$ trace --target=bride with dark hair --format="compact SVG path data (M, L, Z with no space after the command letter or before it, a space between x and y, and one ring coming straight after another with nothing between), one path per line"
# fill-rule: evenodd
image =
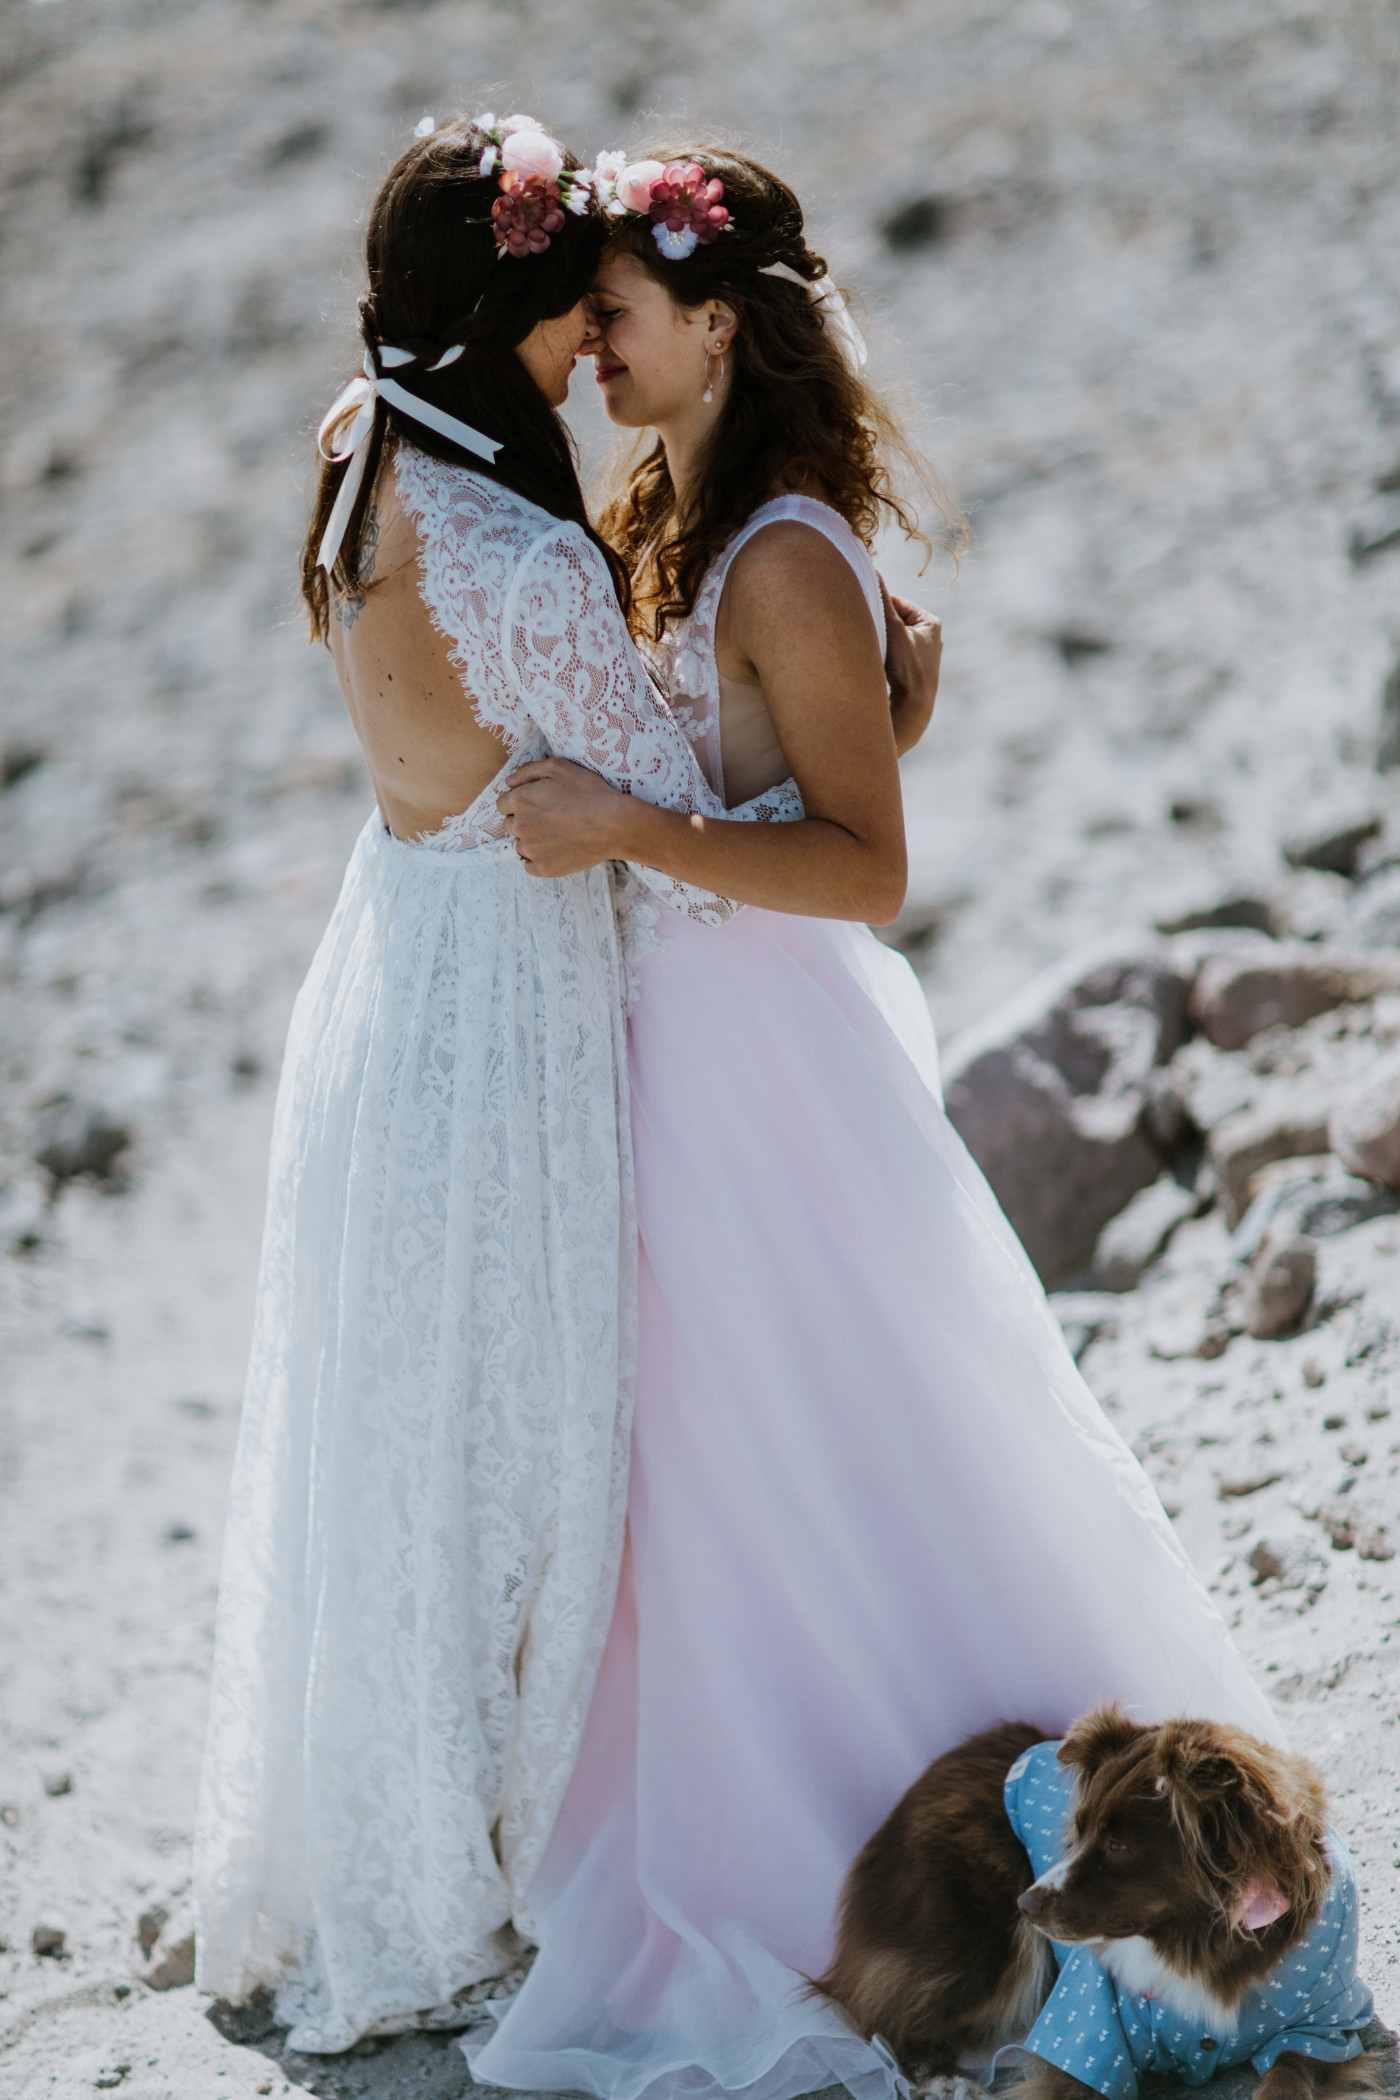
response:
M195 1860L199 1982L233 2001L270 1984L296 2050L338 2052L371 2028L461 2020L459 1994L509 1969L533 1929L528 1894L572 1767L614 1600L625 1509L635 1317L635 1233L624 1065L625 973L654 909L720 924L737 906L664 875L598 868L532 880L495 805L509 768L551 751L676 811L723 812L629 641L626 568L589 526L560 407L576 356L594 341L585 295L607 236L588 174L529 119L484 117L431 128L398 159L369 215L362 365L321 424L322 465L301 573L313 634L329 644L377 797L292 1019L277 1105L252 1352L230 1502ZM896 669L914 696L931 667L926 637L902 633Z
M902 2090L890 2051L852 2030L806 1982L829 1968L841 1882L856 1853L934 1757L999 1718L1027 1717L1053 1738L1084 1708L1115 1697L1152 1721L1183 1711L1274 1735L1276 1726L1137 1463L1080 1378L1035 1273L943 1111L932 1025L913 972L857 921L887 916L904 892L897 750L922 724L887 708L879 669L886 615L868 545L882 516L907 524L889 477L898 433L863 375L863 348L788 187L749 159L700 148L619 172L612 240L594 284L597 378L613 421L657 436L602 525L631 571L633 620L730 821L645 806L558 757L517 768L499 802L528 864L540 875L621 857L751 902L711 930L660 910L628 1029L640 1244L638 1373L627 1542L618 1604L576 1768L530 1894L540 1953L495 2031L464 2045L483 2084L672 2100L786 2100L840 2083L867 2100ZM760 794L788 821L755 825L737 804Z

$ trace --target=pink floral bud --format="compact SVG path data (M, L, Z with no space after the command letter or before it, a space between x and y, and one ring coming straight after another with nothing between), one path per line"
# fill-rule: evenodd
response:
M558 176L563 168L563 155L553 141L541 131L520 129L506 137L501 150L502 163L506 170L527 177L538 177L549 180Z
M662 164L654 160L644 160L627 166L617 180L617 195L628 209L640 213L649 211L652 189L656 182L664 178L667 171Z

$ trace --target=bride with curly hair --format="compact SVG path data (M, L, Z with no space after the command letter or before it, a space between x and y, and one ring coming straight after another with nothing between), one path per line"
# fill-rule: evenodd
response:
M631 575L633 623L730 821L645 806L557 756L516 769L498 803L528 866L540 877L619 857L750 902L723 926L701 927L658 907L628 1031L641 1258L639 1354L628 1529L619 1600L575 1771L530 1894L540 1953L493 2034L464 2044L482 2083L633 2099L644 2093L784 2100L840 2082L869 2100L900 2089L894 2062L803 1986L830 1964L839 1889L855 1854L933 1757L1002 1717L1029 1716L1054 1737L1085 1707L1115 1697L1149 1720L1185 1711L1273 1735L1277 1728L1141 1469L1082 1381L1032 1267L943 1111L932 1026L913 972L858 921L891 916L905 884L897 751L923 724L890 716L880 672L886 614L868 546L882 517L912 523L892 485L899 433L864 376L862 347L789 187L751 159L701 146L621 171L611 241L594 284L597 380L613 421L657 434L601 525ZM753 824L736 805L758 794L786 821Z

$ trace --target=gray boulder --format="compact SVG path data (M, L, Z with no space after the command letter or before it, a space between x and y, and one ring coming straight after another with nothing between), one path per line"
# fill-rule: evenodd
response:
M1332 822L1326 822L1295 835L1283 844L1284 857L1292 867L1325 871L1349 878L1354 875L1361 849L1382 832L1384 821L1382 815L1369 809Z
M1149 1075L1174 1052L1184 1037L1190 974L1167 944L1135 935L1079 951L1031 982L1020 994L955 1041L944 1064L948 1114L974 1156L1047 1286L1069 1279L1089 1261L1102 1228L1160 1174L1162 1159L1143 1127Z
M1245 1295L1245 1323L1247 1332L1256 1339L1275 1339L1294 1329L1306 1311L1314 1291L1317 1272L1316 1246L1311 1239L1299 1236L1280 1243L1267 1241L1251 1271Z
M1369 999L1384 991L1400 988L1400 956L1383 953L1352 953L1295 942L1279 942L1270 951L1259 947L1243 952L1215 956L1205 962L1192 993L1191 1011L1212 1043L1225 1050L1237 1050L1268 1026L1294 1027L1341 1004Z
M1383 1058L1335 1108L1330 1121L1331 1148L1353 1174L1388 1189L1400 1190L1400 1053Z
M1228 1228L1235 1229L1250 1204L1253 1177L1265 1166L1282 1159L1327 1153L1331 1149L1328 1133L1328 1103L1315 1087L1292 1089L1281 1099L1228 1116L1211 1134L1208 1149Z

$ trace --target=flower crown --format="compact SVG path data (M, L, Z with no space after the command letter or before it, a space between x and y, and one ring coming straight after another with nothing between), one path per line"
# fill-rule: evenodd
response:
M611 217L629 215L652 219L654 239L665 258L683 260L700 244L708 245L733 228L728 209L722 202L723 183L708 177L699 162L662 164L654 159L628 163L621 152L600 152L591 173L594 193L602 210Z
M582 217L594 202L605 215L650 218L658 247L667 259L680 260L731 229L730 212L722 203L723 185L695 162L628 161L621 151L601 151L591 169L567 169L561 148L534 119L518 113L501 119L486 111L473 124L490 142L480 158L479 171L484 178L499 170L500 195L493 203L491 215L499 254L520 257L547 251L551 237L565 226L565 210ZM415 129L415 136L428 136L435 126L426 116Z

